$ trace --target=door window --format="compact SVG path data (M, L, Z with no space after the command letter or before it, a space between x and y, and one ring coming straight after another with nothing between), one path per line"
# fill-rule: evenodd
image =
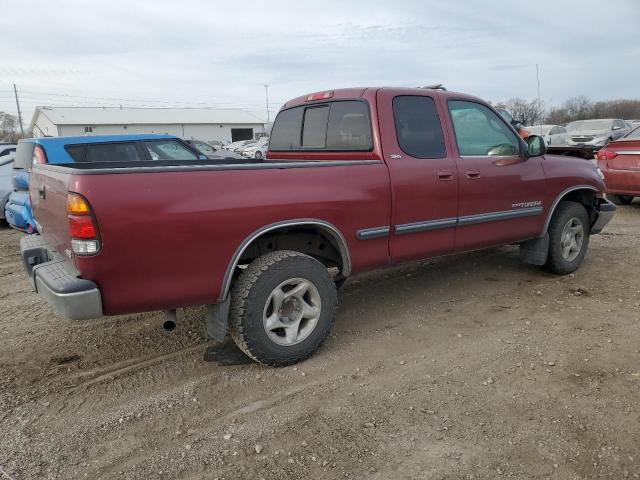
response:
M144 142L152 159L153 160L198 160L197 156L190 150L178 142L173 140L168 140L164 141L160 141Z
M442 129L435 104L432 98L421 96L407 96L396 96L393 101L393 108L395 125L398 144L405 153L416 158L444 158L446 154Z
M459 154L463 156L511 156L518 155L520 151L520 140L516 135L505 123L500 117L487 107L479 103L455 100L448 103L457 142Z

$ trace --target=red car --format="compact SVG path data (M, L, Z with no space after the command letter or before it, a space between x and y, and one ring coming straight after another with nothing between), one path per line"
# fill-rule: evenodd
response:
M218 162L207 160L160 162L116 158L98 163L78 162L61 165L35 164L29 188L41 235L23 239L21 247L24 264L37 293L62 315L77 319L153 310L166 310L172 319L178 306L209 305L206 320L209 335L222 342L229 333L244 352L261 363L277 366L300 362L318 349L328 334L335 318L338 289L348 277L366 271L406 262L508 244L519 244L522 259L559 275L577 270L586 255L590 234L599 233L614 214L615 206L605 199L602 175L594 164L573 157L546 155L543 138L532 136L526 141L489 105L476 97L441 90L388 88L353 88L309 94L287 102L274 121L266 160Z
M611 142L598 152L597 157L598 165L604 174L607 191L607 198L617 204L630 204L636 196L640 196L640 127L618 140Z

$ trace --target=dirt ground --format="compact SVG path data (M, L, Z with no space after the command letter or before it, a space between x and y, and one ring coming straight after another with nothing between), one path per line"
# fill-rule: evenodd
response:
M519 263L517 247L507 247L374 273L348 282L341 295L339 313L332 337L314 357L298 366L272 370L249 362L223 366L218 359L233 360L233 354L217 357L205 337L201 310L181 311L177 330L164 332L160 312L75 322L59 319L32 293L20 263L17 232L0 226L0 479L136 478L181 479L493 479L498 478L547 479L640 478L640 284L640 203L622 208L604 234L592 237L586 262L574 276L556 277Z

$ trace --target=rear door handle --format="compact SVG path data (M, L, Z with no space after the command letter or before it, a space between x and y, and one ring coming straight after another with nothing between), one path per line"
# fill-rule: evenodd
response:
M45 197L45 188L44 186L42 187L38 187L38 192L39 198L44 199Z
M438 179L444 181L449 181L453 179L453 173L450 171L438 171L437 176L438 174Z
M466 172L465 173L467 178L471 179L475 179L480 177L480 172L477 170L466 170Z

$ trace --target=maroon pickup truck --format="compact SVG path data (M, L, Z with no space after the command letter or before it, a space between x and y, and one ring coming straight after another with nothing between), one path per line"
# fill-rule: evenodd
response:
M337 308L337 291L345 279L360 272L423 259L508 244L519 244L522 259L559 275L577 270L586 254L590 234L599 233L614 215L615 206L604 198L603 175L593 163L575 158L546 155L543 139L532 135L526 142L491 106L476 97L434 89L361 88L327 91L297 98L284 104L274 123L267 158L253 163L226 161L124 162L114 157L112 162L55 165L36 163L31 173L31 199L41 235L23 238L21 246L25 267L38 294L63 316L76 319L163 309L170 315L178 307L208 305L206 320L209 335L222 342L229 333L243 351L257 361L278 367L305 359L318 349L330 331Z

